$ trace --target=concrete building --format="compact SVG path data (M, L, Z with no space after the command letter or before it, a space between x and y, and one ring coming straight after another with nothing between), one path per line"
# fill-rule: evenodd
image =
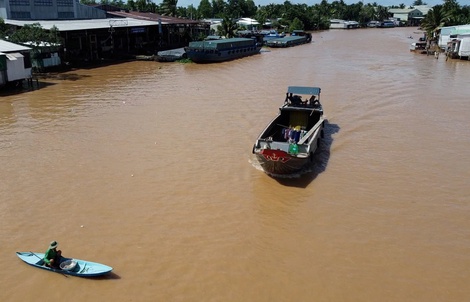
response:
M102 19L106 18L106 13L102 10L97 9L89 6L80 4L78 0L0 0L0 18L6 19L23 20L54 20L77 19Z
M418 26L423 18L423 14L420 10L412 8L402 9L398 9L392 8L388 10L394 19L400 21L400 24L403 25L414 26Z
M60 51L60 62L73 67L109 61L132 58L138 55L155 55L158 51L186 46L193 40L209 33L209 25L203 22L159 15L155 13L126 11L109 5L97 5L93 7L79 4L77 0L0 0L0 18L4 18L5 23L14 28L18 29L28 24L38 23L43 29L49 30L56 26L63 42Z

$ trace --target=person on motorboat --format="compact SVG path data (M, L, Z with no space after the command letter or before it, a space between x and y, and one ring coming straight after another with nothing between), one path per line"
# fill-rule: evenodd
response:
M320 105L319 100L315 98L317 97L314 95L313 94L309 100L309 105L312 106L316 106Z
M49 247L44 256L44 261L46 266L53 268L59 268L61 257L61 250L57 250L58 242L56 241L52 241L49 246Z

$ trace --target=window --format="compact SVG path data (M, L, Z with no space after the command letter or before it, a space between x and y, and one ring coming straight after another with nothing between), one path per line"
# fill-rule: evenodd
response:
M30 5L30 1L28 0L10 0L10 6L28 6Z
M11 11L12 20L13 19L31 19L31 17L30 12L25 12Z
M57 0L57 6L62 7L73 7L73 0Z
M58 12L58 18L61 19L74 19L74 13L72 12Z
M34 0L34 5L37 6L51 6L53 5L52 0Z

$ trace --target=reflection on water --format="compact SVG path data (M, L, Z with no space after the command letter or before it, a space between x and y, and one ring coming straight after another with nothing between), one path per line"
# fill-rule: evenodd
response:
M66 297L69 301L126 300L153 301L311 301L375 301L435 301L464 301L470 294L468 287L469 210L467 181L470 177L468 103L470 64L408 52L412 28L314 32L313 43L286 49L274 49L240 60L209 65L148 62L131 62L92 69L80 70L40 79L40 89L0 97L0 138L1 178L0 227L1 301L32 301ZM320 86L326 119L325 136L312 164L297 178L275 179L253 167L251 150L254 140L284 100L286 86ZM98 281L65 278L26 266L15 259L14 251L32 250L41 252L50 240L59 240L64 254L111 265L115 274ZM49 283L55 282L57 288L51 293ZM29 291L23 290L26 279Z

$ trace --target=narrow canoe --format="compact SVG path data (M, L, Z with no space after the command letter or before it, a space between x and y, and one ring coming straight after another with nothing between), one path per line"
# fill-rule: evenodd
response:
M44 265L44 253L22 252L16 252L17 256L22 260L28 264L32 266L50 271L76 276L85 277L89 277L100 276L108 273L112 271L112 267L102 264L73 258L62 258L61 263L68 260L73 260L74 264L76 263L75 267L70 270L66 270L51 268Z

